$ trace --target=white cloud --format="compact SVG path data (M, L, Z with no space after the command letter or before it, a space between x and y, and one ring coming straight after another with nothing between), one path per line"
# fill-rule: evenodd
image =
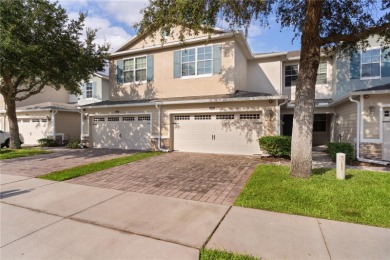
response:
M98 4L101 9L105 11L105 15L107 15L119 22L125 23L126 25L131 26L136 22L138 22L142 19L142 15L140 13L141 9L147 6L148 2L147 0L126 0L104 1L95 1L95 3Z
M111 50L113 50L124 44L126 42L131 38L131 35L125 31L122 27L114 26L108 19L97 17L87 16L85 22L85 29L87 28L98 29L95 42L101 45L107 42L111 44ZM78 13L70 13L69 16L72 20L78 17ZM85 39L85 33L82 38Z

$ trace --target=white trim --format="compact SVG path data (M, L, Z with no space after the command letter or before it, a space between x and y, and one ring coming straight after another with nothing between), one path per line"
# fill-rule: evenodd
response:
M256 59L267 58L283 56L288 54L288 52L273 52L269 53L257 53L253 54L253 55L252 59Z
M183 79L189 79L198 78L211 77L213 74L213 66L214 52L213 46L216 44L209 44L205 43L207 44L193 46L182 48L178 51L180 51L180 59L181 57L180 64L180 78ZM199 74L199 76L197 72L198 66L198 48L203 48L206 47L211 47L211 56L212 54L211 61L211 73L203 74ZM194 60L195 66L195 75L183 76L182 75L182 64L183 66L182 57L182 51L185 50L189 50L191 49L195 49L195 62ZM186 62L189 63L193 63L191 62Z

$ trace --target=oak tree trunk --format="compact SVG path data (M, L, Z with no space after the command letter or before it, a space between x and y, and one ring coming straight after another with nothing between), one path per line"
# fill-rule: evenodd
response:
M17 119L16 114L16 106L14 98L6 97L8 98L4 98L5 103L7 107L6 109L6 113L9 121L10 140L9 144L9 148L14 149L20 149L21 147L19 136L19 131Z
M291 169L290 176L306 178L311 175L312 167L312 135L315 100L315 87L317 75L317 71L320 60L320 49L321 45L320 41L319 26L323 1L313 0L306 0L306 18L301 38L301 49L299 69L295 95L295 103L292 138L291 155Z

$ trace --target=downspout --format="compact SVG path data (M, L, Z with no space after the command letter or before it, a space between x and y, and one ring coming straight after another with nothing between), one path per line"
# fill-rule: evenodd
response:
M352 96L349 96L349 100L357 104L357 130L356 141L357 145L356 150L356 158L357 160L362 162L373 163L383 165L389 165L389 163L382 161L375 160L362 158L360 156L360 134L361 128L360 130L361 112L361 105L359 101L352 99Z
M80 145L79 143L80 148L84 148L83 142L83 138L84 122L84 110L82 109L78 109L78 111L80 114L80 121L81 125L80 134Z
M155 104L157 111L158 109L158 141L157 146L159 151L165 152L169 152L169 149L163 149L161 146L161 105L157 103Z
M281 113L280 115L281 108L282 106L288 103L288 99L286 98L284 102L280 104L277 104L277 108L279 113L278 114L278 120L277 120L278 122L277 135L281 135L281 123L280 125L281 119Z
M55 119L55 115L59 112L56 110L51 110L51 114L52 130L52 134L53 140L56 140L56 129L55 124L56 120Z

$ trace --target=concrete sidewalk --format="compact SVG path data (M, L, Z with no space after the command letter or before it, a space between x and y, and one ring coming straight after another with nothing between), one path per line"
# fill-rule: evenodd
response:
M1 196L0 200L1 226L0 255L1 259L41 259L45 258L94 259L111 259L115 258L136 259L199 259L199 251L202 247L215 248L272 259L388 259L390 255L390 229L373 227L277 213L166 197L65 183L61 183L31 178L17 178L13 176L1 175Z

